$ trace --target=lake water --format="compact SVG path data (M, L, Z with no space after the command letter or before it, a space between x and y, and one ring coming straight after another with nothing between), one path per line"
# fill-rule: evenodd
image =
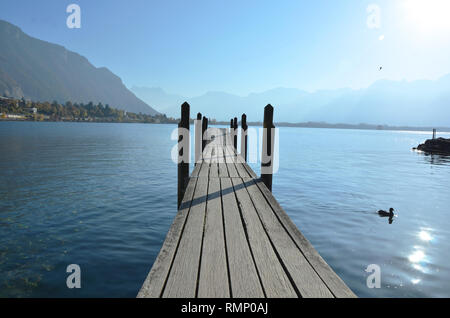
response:
M135 297L157 255L176 212L176 166L171 162L170 153L175 143L170 137L173 125L65 123L0 122L0 297ZM324 258L359 297L450 297L450 195L450 158L414 152L410 149L430 137L431 133L292 128L279 128L280 169L274 176L273 193L295 223ZM79 264L82 272L81 289L67 289L66 284L68 264ZM381 270L381 289L369 289L366 285L368 264L378 264ZM395 208L397 216L392 223L376 214L377 209ZM257 164L253 164L254 170L259 171Z

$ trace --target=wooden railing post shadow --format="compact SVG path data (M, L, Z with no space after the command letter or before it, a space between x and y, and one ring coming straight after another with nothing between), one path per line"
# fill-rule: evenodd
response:
M241 155L243 158L246 163L247 161L247 131L248 127L246 121L246 114L243 114L241 118Z
M274 130L275 126L273 124L273 112L274 110L272 105L268 104L264 109L263 134L262 148L261 165L261 179L270 191L272 191L273 162L274 136Z
M189 162L190 154L189 133L190 107L188 103L184 102L181 106L181 118L178 127L178 188L178 208L182 201L189 179ZM186 135L186 129L188 133Z
M197 117L197 118L195 122L195 139L194 143L195 151L195 164L196 164L201 160L202 154L202 138L203 140L202 131L202 114L198 112Z

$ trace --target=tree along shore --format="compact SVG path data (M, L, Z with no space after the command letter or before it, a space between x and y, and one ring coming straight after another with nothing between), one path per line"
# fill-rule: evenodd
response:
M0 120L44 121L69 121L92 122L154 123L171 124L178 124L179 118L166 117L165 113L153 116L140 113L138 114L117 109L101 103L95 104L91 102L86 104L66 102L64 105L56 102L35 102L15 99L4 97L0 97ZM340 129L377 130L427 131L431 131L434 128L441 132L450 132L450 127L422 127L400 126L379 125L360 123L362 124L355 124L316 122L295 123L275 122L276 127L324 128ZM229 121L219 121L212 118L208 120L210 125L229 125ZM250 126L261 126L262 122L246 122ZM190 119L192 125L195 119Z
M86 104L82 103L75 103L67 102L63 105L55 101L51 103L49 102L37 102L0 97L0 120L14 120L37 121L70 121L93 122L116 122L139 123L177 123L177 119L169 118L164 114L160 114L153 116L146 114L138 113L138 114L110 107L108 104L104 105L101 103L95 104L91 102Z

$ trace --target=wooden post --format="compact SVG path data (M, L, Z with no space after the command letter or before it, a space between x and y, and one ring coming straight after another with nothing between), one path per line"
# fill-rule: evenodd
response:
M237 117L234 118L233 129L233 144L235 152L237 152L237 142L238 128Z
M246 114L243 114L241 118L241 155L243 158L246 163L247 161L247 131L248 127L246 121Z
M264 108L263 137L262 145L261 168L261 178L264 183L271 192L272 190L273 162L274 154L273 155L274 145L274 130L271 128L276 128L273 124L273 114L274 108L269 104Z
M202 138L203 140L202 131L202 117L201 113L197 113L197 118L195 122L195 140L194 144L195 148L195 164L196 164L201 160L202 154Z
M190 155L189 151L190 147L189 140L189 132L190 108L189 104L186 102L181 105L181 117L180 121L178 125L178 156L179 154L178 163L178 208L182 201L189 179L189 159Z
M436 137L436 129L433 129L433 135L432 139L435 139Z
M231 118L230 123L230 129L229 134L232 139L233 134L234 124L233 118Z
M205 133L206 136L205 141L205 148L206 146L209 142L210 135L209 137L208 132L209 119L207 117L205 121L206 121L205 128L206 126Z
M202 154L205 148L206 144L206 142L205 133L207 129L208 121L208 120L204 115L202 123Z

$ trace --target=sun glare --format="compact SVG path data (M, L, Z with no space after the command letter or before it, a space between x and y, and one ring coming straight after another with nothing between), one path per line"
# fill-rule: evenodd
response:
M412 24L422 32L433 32L450 31L450 21L449 17L450 13L450 0L403 0L402 3L405 13L405 17L409 24Z
M410 262L415 263L417 263L421 261L425 258L425 254L422 251L418 250L414 252L408 257Z
M411 280L412 284L416 285L417 284L422 280L419 279L413 279Z
M419 237L422 241L426 241L427 242L432 240L433 239L431 235L430 236L429 232L423 230L421 231L420 231L418 235Z

